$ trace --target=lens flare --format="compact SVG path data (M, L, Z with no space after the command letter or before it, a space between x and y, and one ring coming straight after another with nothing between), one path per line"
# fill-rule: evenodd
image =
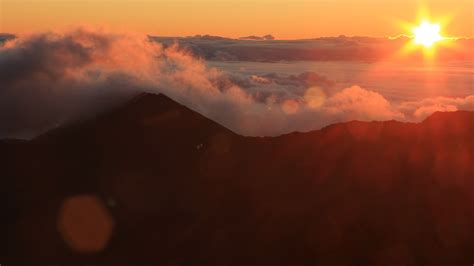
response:
M434 24L427 21L423 21L419 26L413 29L414 36L414 40L415 44L417 44L422 45L426 47L430 47L437 42L443 39L441 35L440 34L440 25L438 24Z

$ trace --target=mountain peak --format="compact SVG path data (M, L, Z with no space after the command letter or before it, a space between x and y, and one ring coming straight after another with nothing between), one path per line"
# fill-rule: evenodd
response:
M109 139L120 138L129 138L140 139L149 136L150 140L155 136L181 137L185 139L187 135L191 133L204 139L206 135L212 136L218 132L228 135L236 136L235 133L213 121L190 109L180 104L163 94L144 93L140 93L124 103L94 118L75 122L75 123L58 128L36 138L37 141L42 141L63 138L76 138L80 136L90 138L95 138L100 135L104 142L109 142Z

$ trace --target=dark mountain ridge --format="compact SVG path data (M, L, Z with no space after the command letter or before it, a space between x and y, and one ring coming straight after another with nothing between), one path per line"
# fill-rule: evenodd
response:
M5 230L5 261L12 264L25 265L470 265L474 260L474 195L472 191L474 184L474 112L435 113L420 124L394 122L349 122L332 125L318 131L288 134L278 137L242 137L162 95L144 94L125 105L101 116L49 132L29 141L0 141L0 161L2 165L1 192L4 217L1 225ZM72 251L59 218L66 199L79 195L92 195L104 203L115 225L112 236L100 252L84 254ZM98 224L78 225L85 232Z

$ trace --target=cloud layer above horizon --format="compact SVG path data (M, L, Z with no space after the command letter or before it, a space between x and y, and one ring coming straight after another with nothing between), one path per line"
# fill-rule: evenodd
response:
M315 130L333 123L354 120L370 121L381 120L420 121L436 111L474 110L474 93L465 97L433 97L414 101L392 102L379 93L356 85L340 88L329 77L308 71L297 74L284 75L272 73L245 76L209 66L204 59L199 59L188 50L176 45L163 45L144 36L110 33L84 29L60 33L44 33L21 37L6 42L0 51L0 138L29 138L47 130L71 121L96 114L141 92L163 93L184 105L216 121L240 134L256 136L267 135L278 135L295 131Z

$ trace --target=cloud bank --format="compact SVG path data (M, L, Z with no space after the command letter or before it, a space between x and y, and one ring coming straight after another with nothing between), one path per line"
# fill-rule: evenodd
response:
M364 62L377 62L387 60L419 60L423 59L423 53L419 50L409 55L404 53L404 58L394 58L395 55L407 49L406 44L412 41L410 37L402 35L394 38L384 37L373 37L355 36L351 37L342 35L337 37L324 37L312 39L296 40L274 40L269 36L260 37L254 36L245 37L240 39L233 39L216 36L202 35L188 37L168 37L150 36L151 40L164 44L165 46L177 43L193 52L194 55L207 60L226 61L268 62L285 61L341 61ZM457 39L445 39L437 47L437 58L444 60L457 60L474 59L474 38L459 38Z
M59 125L95 114L124 101L141 92L163 93L194 110L243 135L276 135L297 131L306 131L318 129L332 123L350 120L384 120L419 121L435 111L474 110L474 95L463 98L431 98L412 102L392 103L378 93L355 85L347 88L334 89L334 83L327 77L311 72L285 76L270 73L264 75L238 76L207 66L205 61L196 57L188 50L176 45L162 45L144 36L110 33L84 29L60 33L46 33L24 36L6 42L0 50L0 138L29 138Z

